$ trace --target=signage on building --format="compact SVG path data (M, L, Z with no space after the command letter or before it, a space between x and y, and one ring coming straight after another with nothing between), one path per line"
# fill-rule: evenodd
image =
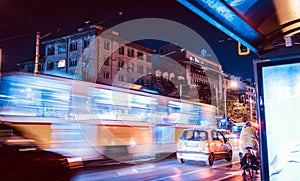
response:
M203 64L203 61L202 61L195 57L191 56L190 55L190 59L191 61L201 64L199 63Z

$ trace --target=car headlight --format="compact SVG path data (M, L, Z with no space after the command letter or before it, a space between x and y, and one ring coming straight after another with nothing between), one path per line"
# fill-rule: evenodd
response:
M68 163L71 168L78 168L83 167L83 162L81 157L69 157L71 158L67 158Z

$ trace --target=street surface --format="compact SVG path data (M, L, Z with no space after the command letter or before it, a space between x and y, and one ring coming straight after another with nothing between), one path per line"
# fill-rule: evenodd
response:
M144 181L186 181L184 180L193 181L203 180L206 181L236 181L243 180L260 181L260 175L256 173L252 179L250 176L242 176L242 171L239 164L237 154L235 151L232 163L224 160L215 161L212 167L204 165L202 162L188 161L182 165L177 162L176 156L172 156L166 159L159 162L153 162L137 164L124 164L118 163L110 164L93 164L91 163L84 168L78 171L76 175L73 177L73 181L105 181L109 180L114 181L131 181L135 180Z

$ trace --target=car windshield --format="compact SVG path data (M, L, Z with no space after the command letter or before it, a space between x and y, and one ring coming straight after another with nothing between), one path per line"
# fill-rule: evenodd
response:
M208 140L207 139L207 133L206 131L190 130L186 130L186 132L185 130L181 136L181 139L184 140L202 141Z

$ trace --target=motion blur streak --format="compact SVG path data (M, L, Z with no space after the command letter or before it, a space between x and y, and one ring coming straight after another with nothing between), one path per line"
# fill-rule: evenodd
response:
M37 75L22 73L10 73L2 76L0 95L0 115L2 121L9 122L25 132L31 138L37 140L38 145L44 149L55 151L73 157L80 157L84 160L95 159L112 159L121 162L132 162L157 159L162 159L170 154L175 153L177 141L180 134L185 128L198 126L199 127L212 127L216 126L216 107L211 105L193 102L188 101L135 90L109 86L65 78L43 75L41 74Z

